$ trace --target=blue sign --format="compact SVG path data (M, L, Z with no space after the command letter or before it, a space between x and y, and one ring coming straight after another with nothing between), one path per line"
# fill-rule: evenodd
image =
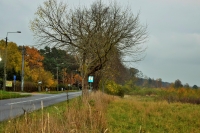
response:
M94 76L89 76L88 78L88 82L91 83L94 81Z
M13 76L14 81L16 81L16 75Z

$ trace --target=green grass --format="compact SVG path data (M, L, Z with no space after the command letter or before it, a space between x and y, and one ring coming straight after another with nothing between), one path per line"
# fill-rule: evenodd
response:
M200 89L196 89L176 88L143 88L136 88L138 89L133 89L132 91L128 93L128 95L150 96L152 97L155 102L155 100L159 101L166 100L169 102L178 102L185 103L200 104Z
M0 123L0 132L6 132L4 133L14 132L27 133L31 132L36 133L47 132L56 133L60 132L61 133L75 132L86 133L91 133L102 132L106 130L106 123L105 119L104 114L105 105L108 105L112 99L112 98L106 96L106 95L99 92L98 93L96 92L95 94L91 94L89 97L88 101L85 101L80 97L68 101L67 103L66 101L58 104L53 105L42 110L35 111L32 113L28 113L24 115L17 118L6 121Z
M32 96L29 94L25 94L27 93L21 94L23 93L19 94L21 93L9 92L0 90L0 100L4 99L17 98L23 97Z
M157 101L148 100L150 101L144 100L141 99L146 99L146 96L131 96L129 97L124 99L120 99L115 101L110 104L108 109L107 112L108 123L110 131L110 132L115 133L170 133L198 133L200 130L200 114L199 109L200 111L200 106L198 105L178 103L173 103L169 104L168 102L164 101Z
M158 95L162 92L163 92L162 89L158 88L153 89L151 88L137 88L135 89L134 89L127 94L130 95L137 95L144 96L148 96L155 95L153 96Z
M151 94L148 89L147 91L143 90L138 90L137 95L127 95L123 98L113 97L115 96L109 96L98 92L92 93L90 97L86 103L83 103L81 98L76 98L67 102L60 103L43 109L32 113L29 113L25 115L12 120L7 121L0 123L0 132L14 132L14 131L23 133L28 132L33 132L37 133L42 132L70 132L93 133L99 132L114 133L199 133L200 129L200 105L196 104L176 102L169 102L163 99L159 99L158 97L169 93L161 92L166 90L151 90ZM182 90L177 91L185 94L183 95L187 97L190 91Z

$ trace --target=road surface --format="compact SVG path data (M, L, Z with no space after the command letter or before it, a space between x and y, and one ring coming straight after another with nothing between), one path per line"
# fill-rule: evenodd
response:
M23 98L16 98L10 99L0 100L0 121L2 121L6 120L10 118L13 118L20 115L24 114L24 111L28 111L27 112L39 109L41 108L41 102L43 105L43 107L47 107L47 106L51 105L67 100L67 93L62 93L60 94L33 94L32 96ZM68 94L68 98L71 99L75 97L79 96L83 93L80 91L78 92L69 92Z

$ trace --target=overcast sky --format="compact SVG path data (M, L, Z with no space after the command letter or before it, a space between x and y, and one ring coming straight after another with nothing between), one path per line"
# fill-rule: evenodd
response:
M147 76L155 79L160 78L164 81L169 82L173 82L177 79L181 80L183 84L187 83L191 86L196 85L200 86L200 0L122 0L115 0L123 6L127 6L131 8L134 14L137 14L140 10L140 21L142 25L148 24L148 32L149 36L148 41L143 45L148 47L145 53L146 55L145 59L138 63L132 65L132 67L135 67L141 71ZM30 30L30 20L33 20L34 16L38 6L42 4L44 0L0 0L0 40L6 38L7 32L21 31L21 34L8 34L8 41L12 41L20 45L34 45L36 41L33 40L32 32ZM78 6L82 6L84 5L89 6L94 0L72 0L62 0L68 3L69 8L73 8ZM101 0L106 2L108 0Z

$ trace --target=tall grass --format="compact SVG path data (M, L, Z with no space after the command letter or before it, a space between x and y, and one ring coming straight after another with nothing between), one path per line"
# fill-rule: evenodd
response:
M164 92L163 90L159 97L159 99L163 99L168 101L169 102L180 102L185 103L200 104L200 89L195 89L177 88L179 89L172 88L168 88L167 90L166 88Z
M150 101L140 100L146 97L136 96L131 96L125 99L120 99L116 100L110 104L108 110L107 114L108 128L111 133L199 133L200 129L200 114L199 109L200 111L200 106L198 105L187 104L177 103L172 103L170 104L166 101Z
M71 102L66 102L46 108L43 109L39 111L31 113L25 113L25 115L16 119L10 120L6 122L2 125L2 132L8 133L12 132L27 133L72 133L90 133L105 132L107 127L107 124L105 116L106 106L112 101L113 97L108 96L105 94L100 93L102 92L97 92L91 94L86 102L82 102L82 101L81 97L75 99L70 101Z
M25 113L23 116L16 119L10 120L0 124L0 132L5 133L11 133L15 132L22 133L109 133L177 133L199 133L200 129L200 105L196 104L184 103L174 101L170 102L159 98L167 95L168 94L173 94L175 98L175 95L179 93L185 97L191 93L189 89L188 92L182 93L183 90L157 89L149 91L142 90L135 90L134 94L138 95L129 95L124 97L126 98L121 98L103 94L100 92L92 93L89 97L85 102L79 97L69 101L54 105L50 107L31 113Z
M158 88L152 88L154 89L150 88L141 88L137 87L139 88L132 89L132 91L128 92L128 95L133 95L148 96L155 96L160 95L160 94L162 91L162 89Z
M195 104L200 104L200 89L181 88L154 88L137 88L128 93L130 95L150 96L152 96L154 97L154 100L165 100L169 102L169 103L174 102L190 103Z

